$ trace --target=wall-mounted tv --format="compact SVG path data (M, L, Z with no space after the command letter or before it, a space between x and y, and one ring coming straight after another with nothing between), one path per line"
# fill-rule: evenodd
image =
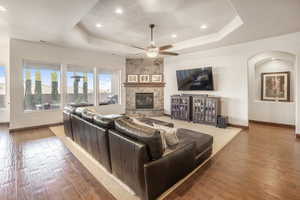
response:
M213 78L212 67L203 67L205 68L200 68L185 70L177 70L176 73L177 78L178 90L186 91L193 90L214 90Z

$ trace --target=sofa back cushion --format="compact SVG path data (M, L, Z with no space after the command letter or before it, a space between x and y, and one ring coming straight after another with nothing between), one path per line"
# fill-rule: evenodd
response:
M129 118L125 115L118 115L114 114L108 115L95 114L93 118L94 124L98 126L103 128L108 129L114 128L114 122L116 119L125 118L123 119L127 118L127 119Z
M162 156L163 152L162 140L159 131L153 128L148 127L136 124L132 120L128 119L118 119L116 120L115 121L115 128L121 133L131 138L132 139L142 143L146 145L148 151L149 157L153 160L159 159Z
M98 114L94 116L94 124L100 127L108 129L111 128L113 128L114 124L114 120L111 118L106 118L105 116Z
M93 117L97 114L87 108L84 108L81 113L82 118L90 122L93 122Z
M82 112L87 108L82 107L78 107L77 109L76 107L74 114L76 114L76 115L81 117L82 116Z
M68 105L69 106L65 106L64 109L64 111L69 112L67 113L74 114L76 109L76 108Z

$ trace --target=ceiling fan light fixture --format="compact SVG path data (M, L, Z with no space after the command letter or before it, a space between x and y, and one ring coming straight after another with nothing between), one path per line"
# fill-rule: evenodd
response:
M178 56L180 54L176 53L167 51L164 51L173 47L173 45L156 46L153 37L153 30L155 26L154 24L150 24L149 26L151 30L151 35L150 45L148 47L144 48L133 45L130 45L133 47L137 49L145 51L147 57L151 58L155 58L161 55Z
M156 58L158 56L159 52L159 48L148 48L146 52L147 57L152 58Z
M100 28L104 26L100 23L97 23L96 26L98 28Z
M121 8L116 8L115 13L120 15L123 14L123 9Z
M0 11L2 12L6 12L7 10L4 6L0 5Z
M200 28L203 29L207 29L209 27L205 24L203 24L203 26L202 24Z

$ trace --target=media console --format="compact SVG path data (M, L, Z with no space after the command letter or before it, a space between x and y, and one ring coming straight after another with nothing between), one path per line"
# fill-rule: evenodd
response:
M195 123L200 123L213 125L217 125L218 116L221 115L221 104L220 97L211 97L207 95L191 95L185 94L183 95L172 95L171 98L171 117L172 119L176 119L188 121L191 121Z

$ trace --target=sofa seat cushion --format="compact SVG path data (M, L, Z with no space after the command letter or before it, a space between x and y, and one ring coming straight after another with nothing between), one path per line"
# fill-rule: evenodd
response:
M162 157L166 156L173 152L177 151L177 150L182 148L187 145L194 143L196 142L191 140L189 141L187 140L184 140L180 141L177 145L169 146L168 146L164 152L163 156Z
M177 135L180 141L180 143L193 142L193 141L196 142L196 157L199 153L200 154L205 151L212 146L213 142L213 137L207 134L202 133L191 130L180 128L177 131Z
M137 118L138 120L151 126L153 126L153 123L160 125L166 126L172 128L174 127L174 124L173 123L165 122L163 121L150 118Z
M125 135L131 138L132 139L142 143L146 145L148 151L149 157L153 160L159 159L162 156L163 152L162 140L160 134L159 130L134 123L131 119L121 119L123 118L115 120L115 127L120 133Z

